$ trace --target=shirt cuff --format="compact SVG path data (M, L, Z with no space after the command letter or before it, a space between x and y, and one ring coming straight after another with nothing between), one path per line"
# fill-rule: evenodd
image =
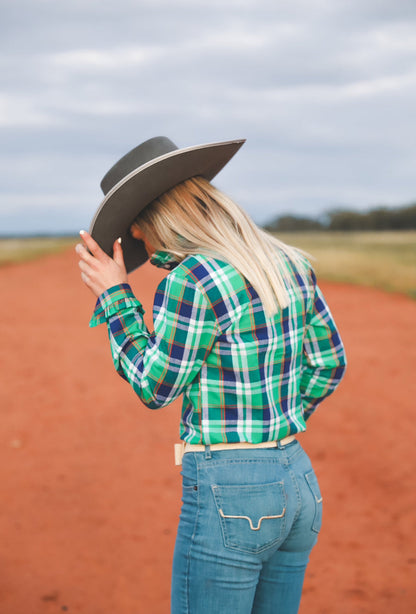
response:
M105 291L98 297L94 311L91 319L89 325L91 328L107 322L111 316L126 308L136 308L140 313L144 314L144 310L141 304L134 295L129 284L125 283L110 288Z

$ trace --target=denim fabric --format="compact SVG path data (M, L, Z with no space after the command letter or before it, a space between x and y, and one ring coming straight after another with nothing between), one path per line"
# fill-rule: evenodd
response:
M205 452L187 453L183 459L183 501L174 555L172 582L172 614L294 614L298 612L304 576L310 552L317 540L322 518L322 500L317 480L309 459L298 442L294 441L283 448L213 451L207 446Z

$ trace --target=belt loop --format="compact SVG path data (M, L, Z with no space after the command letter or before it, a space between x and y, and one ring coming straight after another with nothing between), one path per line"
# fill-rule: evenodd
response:
M212 457L212 455L210 445L206 445L205 448L205 458L206 460L210 460Z
M294 437L292 436L287 436L281 440L277 441L277 448L281 450L286 448L286 446L294 440Z
M183 442L178 444L174 444L175 465L179 467L182 463L182 461L184 453L185 446L185 442Z

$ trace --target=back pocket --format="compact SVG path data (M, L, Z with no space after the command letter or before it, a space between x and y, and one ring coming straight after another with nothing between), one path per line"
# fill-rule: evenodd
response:
M277 544L281 540L284 533L286 521L286 495L283 482L273 482L273 483L249 485L215 485L211 486L215 501L220 522L225 546L230 549L248 553L258 553Z

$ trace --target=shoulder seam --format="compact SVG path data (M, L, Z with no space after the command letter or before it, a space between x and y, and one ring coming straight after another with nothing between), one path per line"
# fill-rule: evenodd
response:
M192 275L192 269L183 263L189 258L195 258L196 262L200 262L197 256L191 255L184 260L167 275L161 282L165 281L169 278L173 279L176 277L180 279L188 280L192 282L195 287L200 293L204 298L212 311L214 315L215 319L216 326L219 332L222 333L222 330L219 324L217 315L214 308L213 304L208 295L208 293L204 285L199 279Z
M203 264L208 261L215 260L215 258L202 255L202 256L192 254L183 260L169 275L179 272L178 269L182 272L183 278L191 281L198 289L205 298L210 307L215 315L218 330L222 333L222 329L220 326L216 312L207 290L202 282L196 277L192 274L192 268L186 265L186 260L193 258L196 264Z

